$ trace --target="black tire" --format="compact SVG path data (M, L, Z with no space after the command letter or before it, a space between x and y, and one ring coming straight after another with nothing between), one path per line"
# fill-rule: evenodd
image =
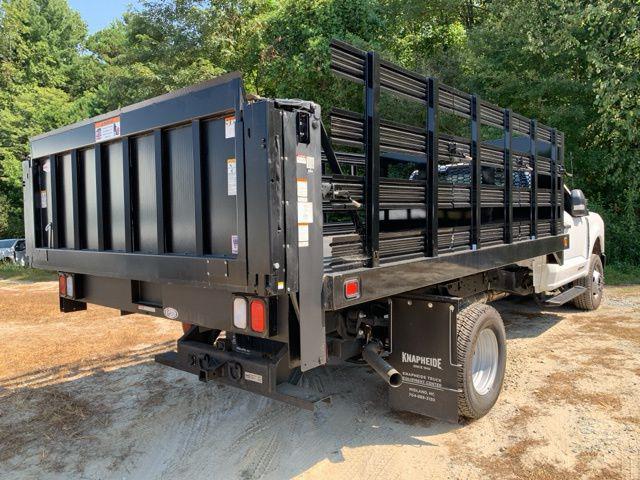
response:
M592 254L590 258L588 275L573 282L577 286L583 286L587 289L584 293L573 300L574 306L582 310L596 310L602 302L604 286L604 272L602 262L598 255Z
M493 406L496 402L500 393L504 378L506 363L506 337L502 318L495 308L485 304L474 303L462 309L457 315L457 347L458 363L462 365L458 372L458 415L468 419L477 419L485 415ZM486 329L490 329L496 337L498 349L498 356L495 377L487 392L481 393L476 390L472 377L472 365L474 353L480 333Z

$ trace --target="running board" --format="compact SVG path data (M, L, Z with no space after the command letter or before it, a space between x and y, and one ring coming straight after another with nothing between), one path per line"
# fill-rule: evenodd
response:
M559 307L572 300L584 293L587 289L583 286L575 286L557 295L546 300L543 304L544 306L553 307Z

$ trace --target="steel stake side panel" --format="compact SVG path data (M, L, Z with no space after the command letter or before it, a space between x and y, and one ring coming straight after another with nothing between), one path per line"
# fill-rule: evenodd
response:
M382 59L373 51L366 52L335 39L330 45L332 71L340 78L363 85L362 112L335 109L330 113L331 140L325 140L324 216L328 219L324 233L328 247L325 252L328 281L362 272L363 276L383 280L376 292L369 292L365 284L360 302L382 297L388 285L392 289L387 295L398 293L403 287L394 284L393 276L402 271L395 266L404 263L413 272L428 264L438 271L435 275L428 272L422 282L412 277L410 287L417 288L448 280L434 259L447 256L443 264L469 265L468 274L477 273L472 269L504 267L510 260L537 251L540 256L561 251L566 247L558 238L546 244L529 241L562 235L563 198L560 194L564 171L562 132L483 100L479 96L461 91ZM383 94L401 98L424 112L424 124L405 118L401 124L395 112L384 108ZM325 298L325 305L333 310L349 304L336 296L341 285ZM474 256L471 252L493 249L497 245L506 251ZM533 246L547 245L556 250L541 251ZM403 283L401 274L394 281Z

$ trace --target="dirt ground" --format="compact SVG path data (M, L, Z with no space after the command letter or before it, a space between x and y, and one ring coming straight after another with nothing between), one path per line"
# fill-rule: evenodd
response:
M453 425L388 410L384 384L366 366L340 365L317 369L302 378L306 385L334 395L332 405L312 413L229 387L199 383L196 378L153 363L153 355L171 348L181 329L177 323L136 315L120 317L115 310L90 306L88 311L64 315L58 313L55 283L18 284L0 280L0 478L78 478L101 479L172 478L277 479L289 477L367 479L463 478L530 479L582 478L593 479L640 479L640 287L608 287L606 305L598 311L587 313L566 308L541 312L530 299L508 299L495 304L505 319L508 338L508 364L504 388L496 406L485 418L465 425Z

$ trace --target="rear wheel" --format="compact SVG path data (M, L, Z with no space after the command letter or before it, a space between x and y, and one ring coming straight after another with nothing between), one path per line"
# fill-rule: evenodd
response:
M473 304L460 311L458 315L457 344L458 363L462 365L458 372L458 411L460 416L470 419L476 419L482 417L493 407L500 393L504 377L506 362L506 337L503 322L498 312L491 306L484 304Z
M589 272L587 276L574 281L574 285L583 286L587 289L584 293L573 300L574 305L578 308L584 310L594 310L598 308L602 301L604 286L604 272L602 262L598 255L592 253L589 264Z

